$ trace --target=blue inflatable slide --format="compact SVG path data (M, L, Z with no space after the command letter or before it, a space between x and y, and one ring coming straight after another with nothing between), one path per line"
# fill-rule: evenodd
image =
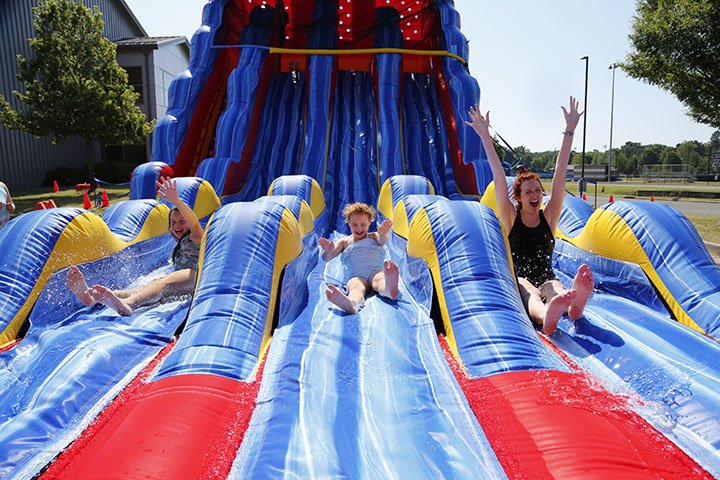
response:
M29 212L11 220L0 233L0 477L9 479L244 478L458 479L553 478L719 478L720 462L720 272L689 220L667 205L645 202L614 202L595 210L580 199L566 195L552 263L558 278L568 283L581 262L591 266L597 282L582 319L562 319L556 332L546 337L533 326L522 306L505 237L495 213L495 185L478 137L462 123L481 91L467 69L468 47L452 0L211 0L203 7L202 24L192 39L190 67L170 85L170 108L153 133L153 159L133 172L130 200L114 204L100 216L81 209L63 208ZM77 265L91 285L140 286L168 272L174 241L168 232L169 206L157 199L155 183L161 177L175 177L182 200L194 209L204 229L194 295L168 298L123 317L103 305L83 306L65 285L69 267ZM341 209L349 202L367 202L378 209L377 225L389 218L394 224L384 254L400 266L399 299L371 295L358 314L346 314L326 298L327 286L344 282L341 260L322 261L318 240L349 234Z

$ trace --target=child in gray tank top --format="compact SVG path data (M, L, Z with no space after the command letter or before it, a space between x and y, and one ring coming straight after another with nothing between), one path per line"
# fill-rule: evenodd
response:
M82 304L87 306L98 303L108 306L124 316L131 315L136 308L158 302L165 296L178 296L190 294L194 291L200 247L203 230L194 211L180 199L175 181L170 179L165 179L158 183L160 197L175 205L170 211L168 219L168 231L178 241L171 258L176 270L147 284L127 290L112 290L102 285L95 285L89 288L83 275L77 267L73 266L69 269L66 280L68 286Z
M341 254L344 271L344 279L347 283L347 295L335 285L329 285L326 294L328 300L350 314L356 313L363 306L366 292L373 291L387 298L397 299L399 274L397 264L391 260L384 260L384 247L393 221L387 219L379 226L377 232L368 232L369 226L375 218L375 209L364 203L353 203L346 206L343 212L351 234L334 242L325 238L319 239L323 260L327 262Z

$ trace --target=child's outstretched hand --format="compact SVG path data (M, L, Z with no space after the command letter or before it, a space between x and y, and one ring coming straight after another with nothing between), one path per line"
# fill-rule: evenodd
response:
M334 242L325 238L320 238L319 241L320 247L326 252L331 252L333 251L335 247Z
M387 219L382 222L382 223L378 228L378 233L379 233L383 235L388 235L389 232L392 227L393 223L391 219Z
M179 194L177 190L176 182L169 178L164 178L162 182L156 182L159 190L158 191L162 199L167 201L176 205L180 202Z
M468 114L469 114L471 121L465 121L466 124L472 127L479 136L488 135L489 137L490 112L488 111L484 117L480 112L478 103L473 106L470 106Z

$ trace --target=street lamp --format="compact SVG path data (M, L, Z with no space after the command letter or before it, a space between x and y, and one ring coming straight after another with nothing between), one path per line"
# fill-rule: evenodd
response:
M619 66L616 62L607 67L612 70L611 104L610 129L609 149L608 158L608 165L607 178L608 182L612 181L611 171L612 165L612 144L613 128L614 106L614 96L615 74L615 69Z
M579 191L581 196L584 190L585 176L584 178L585 168L585 156L586 134L587 112L587 101L588 79L589 56L585 56L580 59L585 61L585 84L583 125L583 140L582 155L581 178Z

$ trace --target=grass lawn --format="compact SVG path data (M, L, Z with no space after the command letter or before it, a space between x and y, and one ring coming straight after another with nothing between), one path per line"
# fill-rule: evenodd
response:
M720 215L716 216L687 215L687 217L693 224L704 241L720 244Z
M83 208L84 192L77 192L74 188L64 187L59 192L53 193L51 188L42 188L27 190L15 191L11 192L16 208L15 215L28 212L34 210L37 202L52 199L58 207L74 207ZM110 204L129 198L129 187L111 187L105 189L107 193ZM103 190L99 189L94 194L88 195L94 208L96 196ZM104 208L92 209L97 214L102 215Z

